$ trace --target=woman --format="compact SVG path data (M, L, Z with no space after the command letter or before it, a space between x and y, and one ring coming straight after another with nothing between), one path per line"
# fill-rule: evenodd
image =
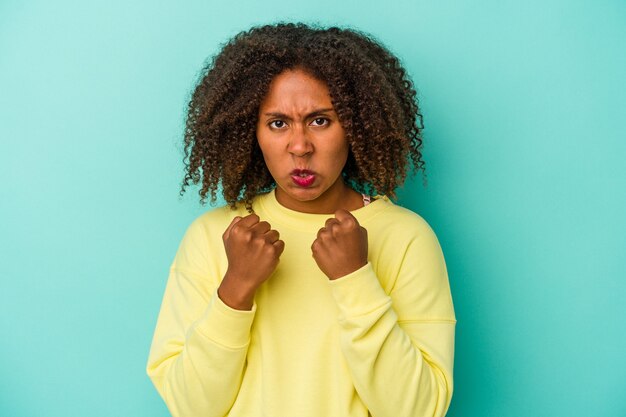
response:
M319 29L300 24L276 24L251 29L235 36L207 66L190 102L185 138L187 171L181 191L191 182L202 183L200 197L214 200L219 186L228 205L202 214L189 226L172 263L147 366L148 374L173 416L443 416L451 401L455 318L444 259L434 232L422 217L391 202L395 188L404 181L409 162L422 169L420 116L413 86L395 57L363 32L337 28Z

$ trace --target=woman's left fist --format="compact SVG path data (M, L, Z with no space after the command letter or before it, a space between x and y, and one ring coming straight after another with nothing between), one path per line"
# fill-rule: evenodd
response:
M336 210L334 218L330 218L326 221L325 226L318 231L317 236L311 247L313 257L321 271L332 280L345 276L359 269L367 264L368 248L367 230L360 225L355 217L349 212L345 210Z

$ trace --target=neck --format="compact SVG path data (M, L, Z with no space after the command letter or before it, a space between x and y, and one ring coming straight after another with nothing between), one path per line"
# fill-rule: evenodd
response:
M305 213L316 214L334 214L336 210L341 209L349 211L355 210L363 206L362 196L344 183L341 179L334 184L334 185L321 195L312 200L303 201L292 198L278 186L276 189L276 199L280 204L289 209Z

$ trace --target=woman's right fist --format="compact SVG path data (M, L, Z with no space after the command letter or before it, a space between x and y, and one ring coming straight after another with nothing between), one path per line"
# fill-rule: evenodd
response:
M279 234L276 230L272 230L268 222L260 220L256 214L251 214L242 218L238 216L234 218L222 236L228 261L228 269L218 291L220 297L224 303L235 309L251 309L255 292L262 283L267 280L277 266L280 256L284 250L284 242L279 239Z

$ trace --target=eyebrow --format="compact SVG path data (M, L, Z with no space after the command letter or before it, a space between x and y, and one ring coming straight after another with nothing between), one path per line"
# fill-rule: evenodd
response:
M313 111L305 116L305 119L331 111L334 111L334 108L326 108L322 109L317 109ZM289 116L283 113L279 112L268 112L263 114L266 116L275 117L284 118L282 119L293 120Z

